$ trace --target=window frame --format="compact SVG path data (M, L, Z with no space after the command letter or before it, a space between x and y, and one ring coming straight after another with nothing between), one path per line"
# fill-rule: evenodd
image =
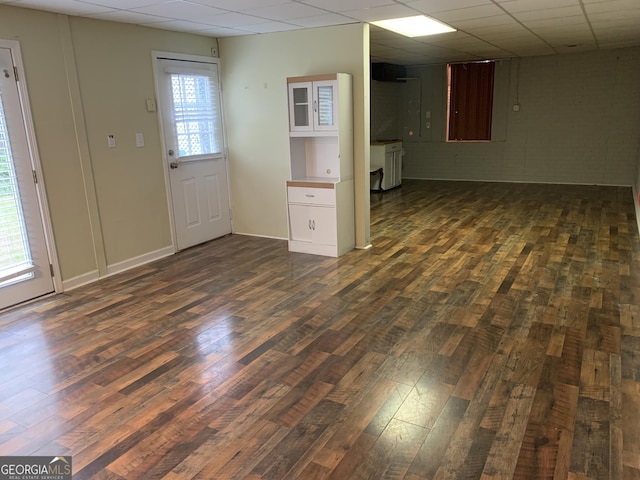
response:
M495 82L495 72L496 62L491 61L474 62L447 64L447 105L446 142L492 142L493 105Z

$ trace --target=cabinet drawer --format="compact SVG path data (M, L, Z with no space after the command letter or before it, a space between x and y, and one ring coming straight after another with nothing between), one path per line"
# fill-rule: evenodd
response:
M397 143L386 144L385 149L386 153L394 152L402 150L402 143L399 142Z
M288 203L298 203L314 205L330 205L334 206L336 204L335 193L335 189L323 188L299 187L294 187L288 186Z

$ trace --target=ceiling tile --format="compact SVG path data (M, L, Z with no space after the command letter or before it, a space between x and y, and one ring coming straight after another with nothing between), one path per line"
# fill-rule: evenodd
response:
M208 19L218 14L226 13L226 11L180 0L168 1L170 2L157 3L153 5L131 9L133 12L143 13L170 18L178 20L192 20L198 22L204 19Z
M147 25L158 22L166 22L168 18L139 13L126 12L121 10L114 10L109 12L89 15L90 18L92 18L109 21L113 21L127 23L141 24Z
M597 1L584 0L585 7L588 11L592 10L601 11L612 11L639 8L638 0L595 0Z
M497 0L500 6L510 13L516 13L541 10L569 6L580 7L580 0L504 0L506 1Z
M443 11L438 13L436 18L445 22L455 22L463 20L482 18L504 15L504 11L495 5L491 4L492 5L485 5L460 9Z
M519 56L533 56L550 55L558 53L557 49L554 48L546 44L542 44L538 46L527 45L525 46L510 46L510 50Z
M306 28L313 28L336 25L342 25L356 22L355 20L344 16L332 13L327 14L298 18L288 20L287 23L295 24L295 25Z
M246 10L245 13L271 20L286 20L296 18L316 16L327 13L325 11L306 5L298 3L289 2L282 4L275 5L259 8Z
M295 25L279 22L264 22L266 23L261 23L242 27L242 30L253 33L271 33L298 29Z
M206 26L206 28L199 30L194 31L193 33L200 35L218 37L224 37L243 36L248 34L248 32L243 30L221 27L210 26ZM151 27L155 26L152 23Z
M533 20L540 20L554 18L562 18L576 16L582 16L584 11L578 6L567 6L565 7L519 12L513 14L517 20L525 22Z
M423 13L451 25L459 30L448 34L410 39L371 25L371 51L386 48L385 55L397 54L403 63L418 59L422 62L462 59L499 58L506 55L540 55L640 45L640 0L0 0L0 4L44 10L105 20L126 22L170 30L191 32L214 37L221 37L273 32L394 18Z
M343 12L353 10L375 8L375 7L393 5L395 0L300 0L301 3L322 9L335 12Z
M492 0L415 0L409 1L402 2L406 5L419 11L427 14L473 7L483 6L492 4Z
M152 5L155 3L162 3L155 0L81 0L85 3L113 8L122 10L143 7Z
M5 3L8 5L26 8L42 9L46 10L53 9L57 12L72 15L89 15L111 11L114 9L107 7L80 2L73 0L16 0Z
M509 15L504 14L490 17L461 20L455 22L451 22L452 25L461 30L468 31L475 31L476 29L499 28L506 28L510 27L517 28L522 28L520 23L519 23Z
M362 9L343 11L342 14L349 17L365 22L368 22L415 15L416 14L415 10L409 8L403 5L397 4L390 5L368 8L370 9Z
M166 21L148 23L144 26L150 26L156 28L167 30L178 30L191 33L210 27L205 24L197 23L192 21L176 20L164 20Z
M265 23L264 19L253 16L235 12L231 12L217 15L206 22L216 26L233 28L260 23Z
M188 0L194 3L226 10L231 11L242 12L251 9L253 9L280 4L288 3L292 0Z

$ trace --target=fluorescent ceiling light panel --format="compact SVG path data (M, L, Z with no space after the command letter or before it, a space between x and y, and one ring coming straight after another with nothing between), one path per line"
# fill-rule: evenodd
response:
M445 24L423 15L416 16L377 21L371 22L372 24L395 32L408 37L416 37L451 32L457 30Z

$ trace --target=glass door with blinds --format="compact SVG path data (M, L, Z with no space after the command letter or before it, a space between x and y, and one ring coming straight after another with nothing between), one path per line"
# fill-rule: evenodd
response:
M23 113L23 106L14 68L14 58L11 48L0 48L0 309L52 292L54 288L36 179Z
M156 80L168 178L175 241L177 251L231 233L230 208L218 59L208 58L197 61L178 59L156 54Z

